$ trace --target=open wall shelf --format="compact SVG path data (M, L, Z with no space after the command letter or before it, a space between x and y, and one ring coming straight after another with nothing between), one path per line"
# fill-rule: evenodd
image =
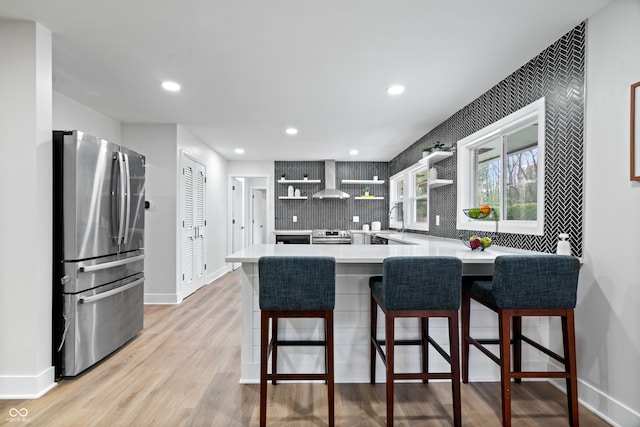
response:
M419 162L421 164L433 164L440 161L450 157L453 156L453 152L449 151L435 151L437 152L433 152L427 156L422 158Z
M428 182L428 186L431 188L435 188L444 186L449 185L453 183L453 180L441 179L437 179Z
M279 179L277 182L281 184L314 184L321 183L321 180L307 179L309 180L285 180Z
M385 183L385 181L383 180L354 180L344 179L340 182L343 184L361 184L376 185L380 185Z

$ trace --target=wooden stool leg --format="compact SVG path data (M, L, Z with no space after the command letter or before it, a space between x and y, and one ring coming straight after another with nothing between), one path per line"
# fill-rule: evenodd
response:
M278 317L274 317L272 320L272 374L277 374L277 361L278 347L277 343L278 339ZM272 378L272 384L275 385L277 384L277 380L274 378Z
M462 344L461 348L462 362L462 379L463 383L468 383L469 375L469 343L468 338L470 335L470 297L466 291L466 287L463 286L462 292L461 309L462 333Z
M577 370L575 340L574 309L568 309L566 317L562 315L562 324L565 362L565 371L570 373L570 377L566 379L568 406L568 410L570 426L575 427L579 427L577 376Z
M370 301L370 328L371 332L370 347L370 383L375 385L376 375L376 350L374 342L377 338L377 306L372 294Z
M394 323L395 318L389 314L385 314L385 333L386 345L385 343L386 351L386 386L387 426L393 426L394 408L393 409L394 395L394 339Z
M269 334L269 314L262 310L261 317L261 364L260 397L260 426L262 427L266 426L267 398L267 380L268 358Z
M329 363L329 354L328 335L329 331L328 324L328 316L326 313L324 319L324 339L325 361L325 375L327 375L327 378L325 380L325 385L328 385Z
M522 316L512 316L513 352L513 366L514 364L513 372L522 373L522 338L521 340L522 332ZM515 378L515 383L521 383L521 378Z
M334 339L333 316L333 311L328 311L326 319L326 345L328 357L327 356L328 393L328 408L329 426L332 427L334 426L335 411L334 406Z
M511 391L510 360L511 356L510 335L510 325L511 327L510 316L504 310L500 310L499 315L499 339L500 355L501 383L502 417L503 427L511 427Z
M454 427L461 427L461 400L460 377L459 341L458 326L458 313L457 310L448 317L449 325L449 336L452 382L453 415L454 419Z
M429 318L420 318L421 326L421 338L422 372L424 373L428 373L428 367L429 363L428 350ZM424 385L428 383L428 379L424 379L423 381Z

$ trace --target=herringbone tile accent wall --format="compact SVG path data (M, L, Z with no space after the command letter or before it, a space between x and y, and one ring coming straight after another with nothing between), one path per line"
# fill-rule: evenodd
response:
M545 216L544 236L499 233L496 244L545 252L555 252L558 233L569 233L573 255L582 256L583 224L583 174L585 27L584 23L578 26L515 72L455 114L391 160L388 171L391 176L418 161L422 156L422 149L438 141L454 147L457 141L483 128L542 97L546 97ZM435 189L431 194L430 209L431 215L430 234L457 239L459 233L456 229L456 155L437 164L439 177L453 179L455 184ZM434 219L436 214L440 215L441 225L436 228Z
M350 198L341 200L335 199L315 199L311 197L314 193L325 188L325 164L321 161L275 161L275 230L343 229L349 230L362 229L362 224L369 224L373 221L380 221L382 228L388 228L388 190L388 162L336 162L336 188L349 194ZM301 196L308 196L305 200L284 200L279 198L287 195L289 184L279 182L283 172L288 180L302 180L306 172L309 180L321 180L320 184L304 183L293 183L293 187L300 190ZM378 173L378 179L386 183L378 185L364 184L343 184L341 180L372 180L374 173ZM369 187L371 195L384 198L373 200L356 200L355 196L360 196L365 187ZM359 217L359 223L352 222L354 215ZM297 223L292 221L293 216L297 217Z

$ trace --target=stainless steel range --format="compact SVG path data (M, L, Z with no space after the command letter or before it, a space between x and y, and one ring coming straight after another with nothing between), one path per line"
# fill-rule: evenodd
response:
M351 232L347 230L313 230L312 235L311 244L351 244Z

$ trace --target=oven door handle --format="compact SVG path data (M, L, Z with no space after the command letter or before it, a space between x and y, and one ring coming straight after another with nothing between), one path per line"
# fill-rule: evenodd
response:
M116 288L93 296L87 297L83 297L79 298L79 303L85 304L95 302L112 296L126 291L134 287L143 282L146 279L142 278L121 287Z

